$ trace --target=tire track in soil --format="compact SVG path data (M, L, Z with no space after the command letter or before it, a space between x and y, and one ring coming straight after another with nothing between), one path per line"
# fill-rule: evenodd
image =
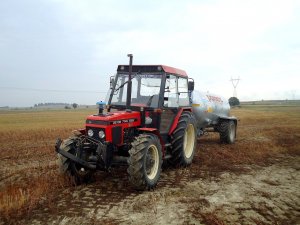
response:
M270 166L264 167L255 165L248 168L248 172L239 174L228 172L223 172L218 176L212 177L208 176L207 171L200 171L196 175L191 168L166 169L162 172L160 181L155 191L138 192L133 190L127 178L126 168L118 168L113 170L111 174L97 173L95 183L69 188L62 191L58 190L56 198L49 207L41 208L33 211L30 217L17 222L21 224L122 224L138 224L142 223L155 224L200 224L203 219L203 213L213 213L227 224L254 224L274 224L275 221L280 221L276 224L285 224L289 221L295 224L300 223L300 210L298 201L300 197L299 191L296 191L299 185L300 157L294 157L281 159Z
M94 219L96 215L97 220L107 218L106 216L113 207L118 207L132 201L139 195L151 195L154 191L145 192L135 191L132 187L128 179L128 175L126 171L126 167L121 167L119 168L113 168L112 173L98 172L95 175L95 179L94 183L78 186L74 188L68 188L57 194L57 198L49 206L42 209L40 208L33 211L31 216L22 221L25 223L38 224L52 224L54 220L57 223L64 223L65 218L72 218L72 222L76 223L76 218L86 217L88 221ZM168 168L162 171L160 180L155 190L156 192L164 188L183 187L186 183L190 181L189 169L179 168ZM114 219L114 223L120 223L125 222L127 218ZM67 219L68 223L71 222Z

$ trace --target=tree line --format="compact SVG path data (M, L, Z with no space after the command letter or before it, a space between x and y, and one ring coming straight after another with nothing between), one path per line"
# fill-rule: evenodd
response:
M78 108L79 105L76 103L68 104L70 103L38 103L33 105L35 106L33 107L43 107L47 106L45 107L58 106L64 106L65 109L71 109L72 106L74 109Z

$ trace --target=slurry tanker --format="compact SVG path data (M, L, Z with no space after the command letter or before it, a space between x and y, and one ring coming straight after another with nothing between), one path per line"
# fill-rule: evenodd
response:
M96 170L109 171L113 166L126 165L129 179L134 188L138 190L149 190L154 188L159 180L163 161L167 161L172 165L185 167L191 165L197 146L197 139L207 131L219 132L221 142L230 144L234 143L236 137L237 119L229 115L230 108L227 100L219 96L194 90L194 80L188 77L187 73L183 70L163 65L132 65L133 56L129 54L129 65L119 65L115 76L111 77L108 98L106 102L98 102L99 110L96 114L88 116L84 128L76 131L66 140L58 139L55 146L61 171L69 176L78 184L89 181Z

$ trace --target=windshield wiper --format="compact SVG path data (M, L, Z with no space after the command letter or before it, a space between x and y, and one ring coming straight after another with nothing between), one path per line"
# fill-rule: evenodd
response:
M150 97L146 104L149 108L150 107L152 102L153 98L155 95L154 95L150 96Z
M127 81L125 82L116 89L115 88L114 92L118 92L117 91L125 86L125 84L126 84L130 81Z

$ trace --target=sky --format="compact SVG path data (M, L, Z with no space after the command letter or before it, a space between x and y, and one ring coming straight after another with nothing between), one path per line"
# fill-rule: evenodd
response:
M133 53L133 64L161 64L175 67L185 70L195 81L195 89L218 94L227 98L233 96L233 86L229 79L240 79L237 89L237 96L240 101L278 99L300 99L300 1L292 0L193 0L187 1L169 0L136 1L98 0L11 0L0 2L0 106L22 107L47 102L56 102L86 104L94 104L100 100L104 100L109 86L109 78L116 73L117 65L128 64L127 53Z

